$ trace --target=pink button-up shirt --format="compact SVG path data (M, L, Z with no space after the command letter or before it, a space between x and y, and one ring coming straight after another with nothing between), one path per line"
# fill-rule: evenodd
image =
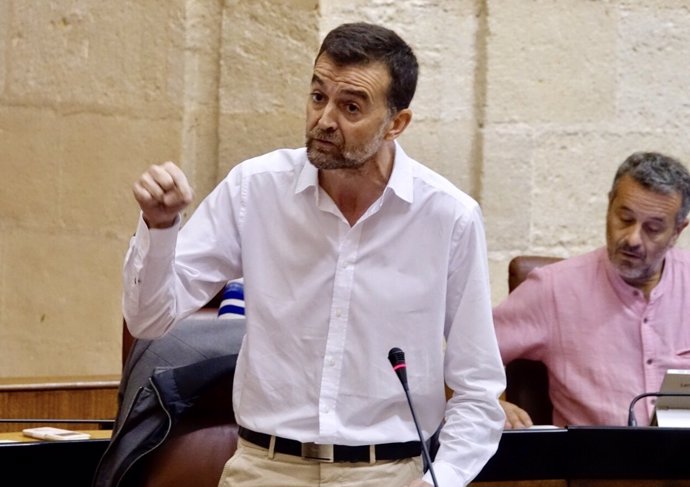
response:
M630 401L640 393L658 391L667 368L690 369L690 252L672 248L667 254L663 275L647 301L642 292L626 284L609 262L605 248L534 270L493 312L503 363L519 358L543 361L548 369L551 400L554 406L553 422L557 425L626 425ZM634 412L640 425L645 424L653 411L653 398L638 402Z

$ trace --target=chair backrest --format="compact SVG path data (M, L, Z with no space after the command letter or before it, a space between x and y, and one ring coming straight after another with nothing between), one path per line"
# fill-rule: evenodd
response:
M548 393L548 376L546 366L541 362L524 359L518 359L506 364L507 385L505 393L505 400L516 404L527 411L535 424L552 424L552 412L553 408ZM509 291L511 292L526 278L530 271L535 268L554 263L562 259L555 257L528 255L515 256L510 262L508 272Z
M215 382L196 399L193 406L174 421L170 434L161 445L140 462L128 478L128 485L134 487L217 487L224 465L236 450L238 439L238 427L235 421L232 405L232 378L225 376L220 380ZM190 328L189 333L182 330L171 330L170 334L177 332L178 337L170 337L177 342L165 348L177 355L184 354L184 358L192 362L196 361L195 356L220 357L238 353L244 331L244 319L218 319L198 318L193 316L176 325ZM163 356L160 347L150 355ZM138 350L134 348L130 359L136 359Z
M223 298L224 288L212 299L203 307L191 316L198 318L214 318L219 315L219 310ZM122 343L122 354L121 358L123 367L127 361L135 339L128 330L125 320L123 318Z
M216 487L225 463L236 450L238 438L238 429L232 409L232 382L224 379L211 386L194 402L194 406L177 420L165 441L151 453L142 458L127 475L126 485L133 487ZM178 362L192 362L205 356L212 357L222 353L237 353L242 334L234 324L245 322L242 318L222 316L219 310L224 295L222 291L203 308L178 324L163 338L153 341L133 339L123 321L123 385L120 392L120 408L126 408L132 400L132 391L138 389L136 382L143 378L135 375L133 363L140 369L150 369L154 361L159 361L161 366L184 365ZM150 347L152 352L143 358ZM178 361L172 357L182 357Z

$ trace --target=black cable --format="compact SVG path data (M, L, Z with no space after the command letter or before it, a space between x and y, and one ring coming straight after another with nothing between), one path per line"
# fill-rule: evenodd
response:
M647 397L690 397L690 393L672 393L654 392L649 393L643 393L638 395L634 397L629 406L628 419L628 426L637 426L637 421L635 417L633 409L637 402L641 399Z

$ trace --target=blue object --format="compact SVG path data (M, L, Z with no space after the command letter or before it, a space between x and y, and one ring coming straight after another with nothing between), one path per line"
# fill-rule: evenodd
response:
M235 318L244 317L245 313L244 296L244 288L242 280L234 280L227 283L224 289L220 306L218 312L218 318Z

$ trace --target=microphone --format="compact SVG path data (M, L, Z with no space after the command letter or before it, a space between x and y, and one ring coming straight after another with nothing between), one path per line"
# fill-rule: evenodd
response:
M628 415L628 426L637 426L637 421L635 417L633 409L636 403L641 399L647 397L690 397L690 393L674 393L654 392L649 393L643 393L638 395L634 397L629 406Z
M394 347L389 351L388 358L405 391L409 391L407 380L406 370L406 366L404 352L400 348Z
M404 353L400 348L394 347L389 351L388 358L403 387L416 429L421 442L423 457L432 478L434 487L438 486L429 452L421 431L415 412L410 395L407 381L406 366Z

